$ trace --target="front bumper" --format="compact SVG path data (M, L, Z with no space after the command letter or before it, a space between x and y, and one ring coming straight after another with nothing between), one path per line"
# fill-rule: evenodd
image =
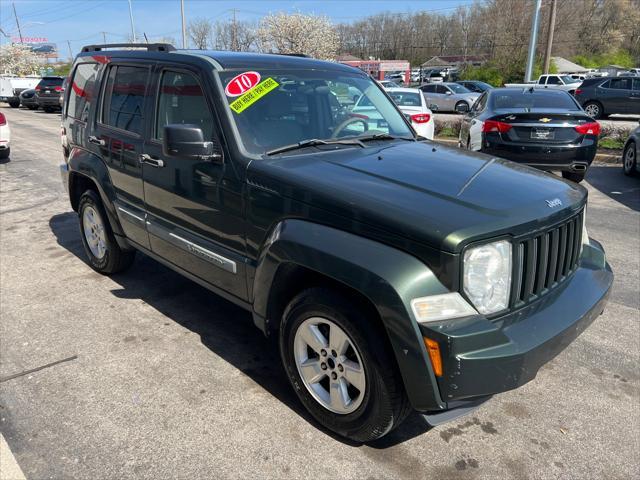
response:
M565 144L561 145L549 144L539 144L507 143L498 138L491 138L484 136L482 144L481 152L538 168L546 170L581 171L585 171L594 159L597 151L597 139L587 136L578 144Z
M605 259L604 251L598 243L592 240L590 245L585 245L579 266L572 278L538 300L518 310L498 318L489 320L480 315L463 319L444 321L438 324L420 325L422 335L439 342L443 364L443 376L436 379L440 397L451 408L451 403L494 394L514 389L532 380L543 365L555 357L603 312L613 280L613 274Z

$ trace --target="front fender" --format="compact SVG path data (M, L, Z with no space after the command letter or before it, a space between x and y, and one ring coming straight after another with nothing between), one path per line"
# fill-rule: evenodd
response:
M302 266L338 281L356 290L370 300L379 313L389 338L411 403L418 410L437 410L445 407L441 399L419 328L411 313L410 302L414 298L448 292L429 268L416 258L404 252L372 240L329 227L300 220L291 219L280 222L269 236L258 259L253 288L254 296L253 302L255 314L265 318L267 314L270 290L279 266L290 263Z

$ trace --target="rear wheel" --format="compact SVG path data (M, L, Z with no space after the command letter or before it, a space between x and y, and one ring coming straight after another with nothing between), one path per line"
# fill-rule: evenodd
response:
M589 101L584 104L583 108L586 113L591 117L595 119L598 119L602 117L604 112L602 105L596 101Z
M9 158L10 154L10 148L5 148L7 149L0 150L0 159L4 159Z
M411 410L388 346L384 339L385 332L380 332L373 326L370 318L365 316L365 310L336 291L323 288L312 288L304 291L293 299L285 311L280 332L280 351L285 370L294 389L301 401L314 418L325 427L343 436L359 442L371 441L381 437L401 423Z
M573 172L563 171L562 173L562 177L573 182L578 183L582 182L585 176L585 172Z
M18 99L13 99L8 101L9 105L12 108L18 108L20 105L20 100Z
M29 105L26 107L30 110L37 110L38 108L38 106L36 105Z
M44 112L49 113L51 113L55 110L52 107L46 106L44 107L43 108Z
M88 190L80 198L78 209L82 241L91 266L95 270L103 274L112 274L127 269L134 260L135 252L122 250L119 246L108 223L106 214L99 196L93 190Z
M634 141L632 141L627 144L623 153L623 170L625 174L631 176L636 174L637 159L636 156L636 145Z
M469 111L469 105L467 102L463 101L458 101L460 102L457 102L454 108L457 113L461 113L463 114Z

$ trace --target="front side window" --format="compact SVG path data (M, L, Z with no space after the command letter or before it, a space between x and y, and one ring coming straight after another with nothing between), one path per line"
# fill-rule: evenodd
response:
M450 90L457 94L472 93L469 89L464 86L457 84L451 84L447 86Z
M368 136L381 133L406 138L414 138L413 133L400 112L373 79L358 73L330 70L285 69L271 70L265 69L258 72L249 72L245 75L240 71L225 71L219 73L232 118L243 146L250 153L260 155L275 149L312 139L327 140ZM243 88L236 88L238 77L246 83Z
M171 124L186 124L197 125L202 129L205 139L211 139L213 135L213 118L208 106L204 93L197 79L190 73L166 71L162 75L159 91L155 133L155 138L161 140L163 136L163 126Z
M84 63L77 66L71 81L67 111L67 115L78 120L85 122L87 121L91 105L93 101L94 89L96 79L100 66L98 63Z
M144 67L118 65L110 67L105 87L101 120L103 124L131 132L139 135L142 134L144 101L148 76L148 68Z

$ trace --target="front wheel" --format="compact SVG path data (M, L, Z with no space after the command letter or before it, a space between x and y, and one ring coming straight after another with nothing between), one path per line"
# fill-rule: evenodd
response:
M457 113L464 114L468 112L469 110L469 104L464 101L460 101L456 103L454 108Z
M585 172L573 172L563 171L562 173L562 177L568 180L572 181L576 183L579 183L583 181L585 176Z
M113 274L126 269L133 263L135 252L122 250L118 244L109 225L106 214L99 196L93 190L88 190L80 198L78 209L82 241L91 267L98 272L104 274Z
M365 310L336 291L323 288L312 288L304 291L293 299L285 311L280 332L280 354L288 377L296 393L310 414L323 426L354 441L365 442L380 438L402 422L410 410L390 349L384 339L385 331L377 331L370 317L365 318Z
M626 175L631 176L637 173L636 171L637 165L636 150L636 146L634 141L632 141L627 144L623 153L623 170Z

